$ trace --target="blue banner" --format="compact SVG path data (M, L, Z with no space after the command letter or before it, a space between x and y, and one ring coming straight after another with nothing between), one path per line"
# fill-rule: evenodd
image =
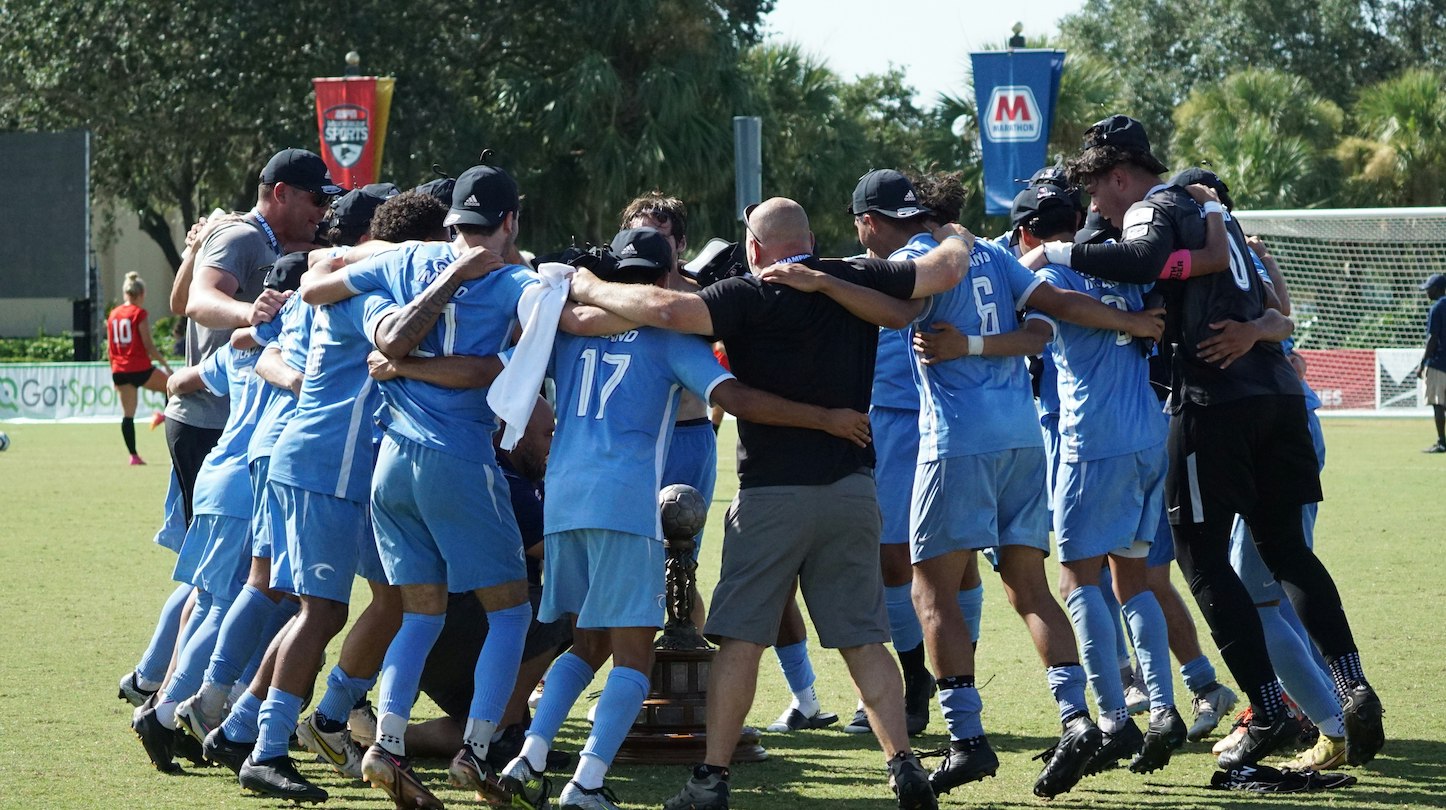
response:
M1032 49L980 52L971 54L984 175L985 209L987 215L1008 215L1014 197L1023 187L1021 183L1046 164L1049 135L1065 58L1065 51Z

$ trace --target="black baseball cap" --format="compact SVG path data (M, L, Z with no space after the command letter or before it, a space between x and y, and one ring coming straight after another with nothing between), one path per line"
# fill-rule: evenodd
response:
M260 183L265 184L284 183L288 186L312 192L330 195L342 194L343 189L335 184L324 161L317 155L307 150L298 148L288 148L277 153L267 162L260 175Z
M1418 288L1422 290L1439 289L1446 289L1446 274L1436 273L1428 277Z
M1234 206L1230 194L1228 186L1220 179L1216 173L1201 167L1192 167L1179 172L1170 179L1170 184L1181 187L1196 184L1203 185L1215 191L1226 208L1233 210Z
M1142 124L1137 120L1124 115L1116 114L1097 122L1086 130L1083 145L1085 149L1101 146L1110 146L1131 153L1141 167L1157 175L1167 172L1167 167L1153 156L1148 136Z
M623 229L615 236L610 245L610 252L618 259L618 269L637 268L649 270L666 270L672 268L673 256L671 244L661 231L650 227Z
M452 197L456 182L452 177L441 177L417 186L413 191L433 197L450 207L452 203Z
M367 233L371 221L377 209L385 202L385 198L368 191L370 186L348 192L335 200L331 209L331 223L339 232L339 243L348 245L355 244Z
M872 211L897 219L905 219L934 213L929 209L920 205L916 192L908 178L899 172L891 169L878 169L862 176L855 187L849 212L855 216Z
M303 250L286 254L276 260L267 273L264 279L264 288L281 291L294 291L299 288L300 278L308 270L308 253Z
M518 187L514 179L503 169L485 165L471 167L456 179L451 198L451 208L443 222L444 226L463 224L486 226L498 226L503 220L506 213L518 211L520 200Z
M1017 228L1031 218L1053 208L1068 208L1074 211L1075 205L1070 192L1052 183L1044 183L1028 187L1015 196L1011 210L1011 226Z
M362 190L368 193L376 196L384 200L389 199L401 193L400 188L394 184L389 182L378 182L363 186Z
M1096 210L1088 213L1083 226L1076 234L1074 241L1078 244L1096 244L1119 238L1121 232Z

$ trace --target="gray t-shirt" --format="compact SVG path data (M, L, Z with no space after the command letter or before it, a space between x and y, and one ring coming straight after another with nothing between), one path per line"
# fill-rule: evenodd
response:
M264 231L258 226L253 213L244 221L219 227L203 244L194 264L195 268L215 267L235 277L238 283L235 300L253 302L261 293L266 274L278 257ZM204 389L171 399L166 410L166 417L197 428L220 429L224 427L228 416L229 405L225 397L217 397ZM211 329L188 319L185 340L185 359L188 366L199 364L229 341L233 329Z

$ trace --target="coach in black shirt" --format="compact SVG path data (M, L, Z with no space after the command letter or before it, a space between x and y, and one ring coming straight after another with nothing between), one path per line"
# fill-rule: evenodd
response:
M808 604L821 646L839 648L863 700L890 767L891 780L903 809L937 806L922 768L908 748L899 669L882 644L890 639L877 554L880 521L872 475L873 451L821 432L761 425L739 420L740 491L726 518L722 568L705 630L720 646L710 674L707 760L666 808L727 807L727 768L753 698L760 655L775 640L780 616L796 581ZM723 280L695 294L638 285L607 284L580 270L573 283L573 296L641 324L716 337L725 343L732 371L744 383L798 402L868 411L879 330L825 296L804 293L748 275ZM748 217L747 257L754 271L779 263L796 262L905 300L954 287L965 274L973 237L957 226L946 226L935 233L942 246L916 262L822 259L812 256L813 241L805 211L793 200L774 198L759 205Z

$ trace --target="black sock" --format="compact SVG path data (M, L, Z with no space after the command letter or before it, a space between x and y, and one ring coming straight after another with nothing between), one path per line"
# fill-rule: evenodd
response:
M134 422L133 417L123 417L121 425L121 431L128 450L131 455L137 455Z
M915 649L896 652L904 673L905 677L930 677L926 664L924 646L921 642Z
M975 675L960 675L941 678L936 681L937 687L941 690L947 689L970 688L975 686Z
M1353 686L1357 684L1366 682L1360 660L1359 652L1352 652L1337 656L1328 661L1328 666L1338 695L1343 701Z

